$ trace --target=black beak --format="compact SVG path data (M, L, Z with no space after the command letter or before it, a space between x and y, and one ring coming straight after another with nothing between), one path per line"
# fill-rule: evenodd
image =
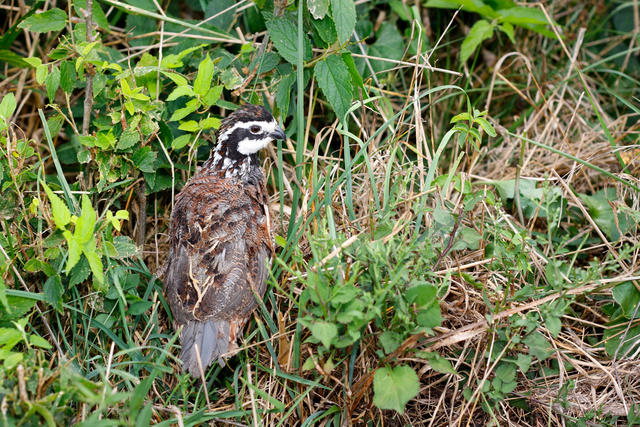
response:
M274 139L279 139L286 140L286 136L284 132L280 127L276 127L276 130L272 133L269 135Z

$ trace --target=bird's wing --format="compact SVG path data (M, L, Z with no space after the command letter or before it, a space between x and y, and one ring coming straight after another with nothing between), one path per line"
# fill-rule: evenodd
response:
M164 275L165 290L176 321L181 324L191 321L216 320L232 320L248 316L257 305L256 293L260 298L263 294L268 273L268 265L273 255L273 246L269 228L269 217L265 209L263 188L247 188L224 179L212 176L195 177L178 195L171 218L171 237L169 257Z

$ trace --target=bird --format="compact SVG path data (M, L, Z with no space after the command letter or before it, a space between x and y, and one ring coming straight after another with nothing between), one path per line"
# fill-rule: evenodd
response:
M264 294L275 245L271 228L265 176L257 153L275 139L286 139L285 133L269 111L260 105L244 104L223 120L216 134L216 145L200 169L186 184L176 197L170 220L170 244L168 256L160 274L164 282L164 291L173 315L175 328L182 327L180 338L182 346L180 358L183 363L183 371L197 376L216 361L223 367L226 359L239 350L238 341L242 336L244 325Z

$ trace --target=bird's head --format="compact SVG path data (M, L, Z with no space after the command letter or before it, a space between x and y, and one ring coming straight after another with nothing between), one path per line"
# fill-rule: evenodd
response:
M284 131L281 129L274 118L264 107L250 104L245 104L225 118L217 134L217 141L220 146L226 146L228 157L245 156L252 156L265 147L274 140L286 138Z

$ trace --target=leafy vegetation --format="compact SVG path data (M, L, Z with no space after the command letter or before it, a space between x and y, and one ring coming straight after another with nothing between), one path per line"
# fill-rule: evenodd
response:
M639 262L640 178L637 142L639 73L637 5L558 2L527 5L506 1L354 2L350 0L309 0L305 2L206 0L162 4L140 0L77 0L69 3L33 1L1 8L0 173L3 196L0 201L0 416L6 425L305 425L541 425L638 425ZM222 118L242 102L264 104L285 127L288 139L268 148L263 159L268 175L278 254L263 303L247 328L242 351L224 367L211 367L204 384L180 371L178 337L156 273L166 258L168 221L175 195L209 153Z

